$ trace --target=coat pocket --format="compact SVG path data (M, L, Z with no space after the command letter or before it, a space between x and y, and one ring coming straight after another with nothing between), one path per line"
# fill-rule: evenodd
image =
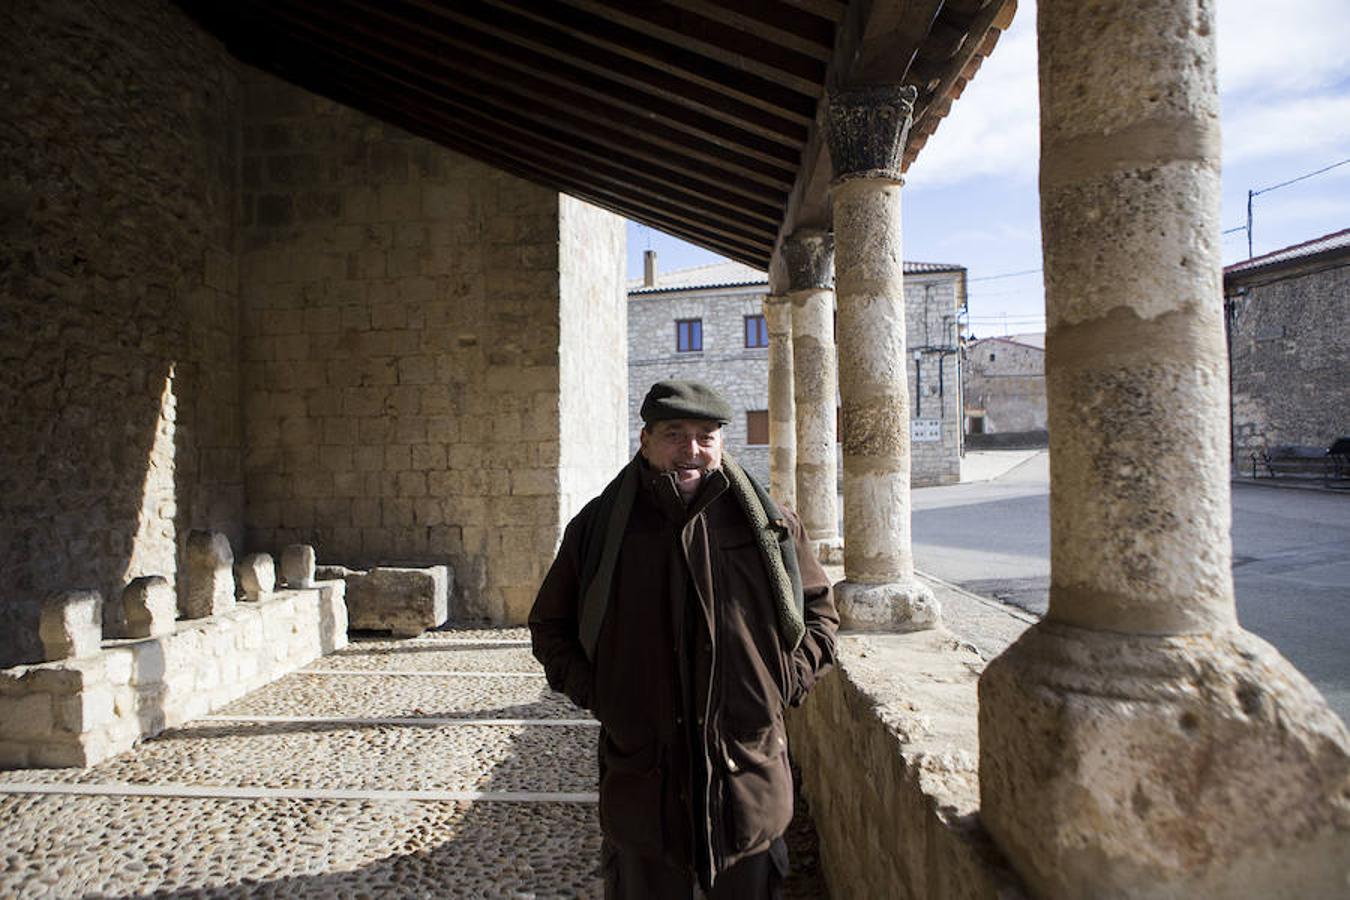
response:
M732 853L738 853L754 847L782 834L791 820L793 805L793 784L788 760L785 730L781 719L776 719L769 727L728 737L723 765L726 782L726 838Z
M625 847L660 849L662 844L663 771L661 750L658 743L652 740L636 750L628 751L615 744L606 733L601 745L601 776L599 790L599 817L604 834Z

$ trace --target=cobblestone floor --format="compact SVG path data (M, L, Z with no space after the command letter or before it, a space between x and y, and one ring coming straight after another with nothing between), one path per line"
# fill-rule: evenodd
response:
M603 892L596 873L600 836L595 814L594 723L547 688L520 629L456 629L405 641L361 640L208 716L166 733L90 770L0 770L0 897L333 897L599 898ZM795 867L787 895L794 898L824 897L810 820L803 810L787 836Z

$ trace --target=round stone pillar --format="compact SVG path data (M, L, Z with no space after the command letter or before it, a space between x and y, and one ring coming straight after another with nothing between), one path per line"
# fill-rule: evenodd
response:
M1041 118L1041 203L1047 314L1047 385L1051 458L1052 586L1048 616L988 667L980 681L980 819L1038 897L1342 897L1350 887L1350 748L1344 726L1308 682L1267 644L1237 628L1232 590L1226 357L1222 317L1219 205L1219 113L1214 62L1214 5L1204 0L1041 0L1038 11Z
M900 164L915 95L912 87L881 85L832 93L829 103L829 140L834 176L832 194L838 327L844 482L844 580L835 589L842 622L851 627L915 630L934 626L939 614L931 591L915 578L910 535L910 434L902 248Z
M768 336L768 421L770 463L770 493L778 503L797 509L796 481L797 456L796 447L796 412L794 389L794 359L792 333L791 302L787 296L766 295L762 304Z
M823 562L837 564L841 552L838 526L837 428L836 423L837 367L833 319L834 297L832 288L834 250L832 236L823 231L805 230L793 233L782 245L781 254L786 268L790 306L796 411L796 486L797 508L808 536Z

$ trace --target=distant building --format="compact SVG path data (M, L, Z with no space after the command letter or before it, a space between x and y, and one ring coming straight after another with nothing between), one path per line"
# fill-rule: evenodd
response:
M753 474L768 484L767 339L762 303L769 290L766 273L731 262L656 273L654 257L649 257L646 277L630 281L628 298L630 450L636 453L640 403L649 385L664 378L696 379L714 386L731 401L736 414L726 429L726 448ZM966 269L953 265L905 262L912 438L912 484L918 486L958 482L961 445L960 368L956 318L964 307Z
M965 345L962 371L967 444L972 447L1045 446L1048 440L1045 383L1045 337L1043 333L970 340Z
M1288 445L1327 447L1334 439L1350 433L1350 228L1225 267L1223 279L1231 374L1233 461L1240 472L1247 468L1253 451Z

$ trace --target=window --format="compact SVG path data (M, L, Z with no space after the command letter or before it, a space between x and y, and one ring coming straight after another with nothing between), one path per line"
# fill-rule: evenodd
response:
M768 339L766 322L763 315L749 315L744 317L744 347L749 348L760 348L768 346Z
M701 352L703 348L702 343L702 324L701 319L683 319L676 320L677 352Z
M768 410L748 410L746 414L747 445L767 445L769 441Z

